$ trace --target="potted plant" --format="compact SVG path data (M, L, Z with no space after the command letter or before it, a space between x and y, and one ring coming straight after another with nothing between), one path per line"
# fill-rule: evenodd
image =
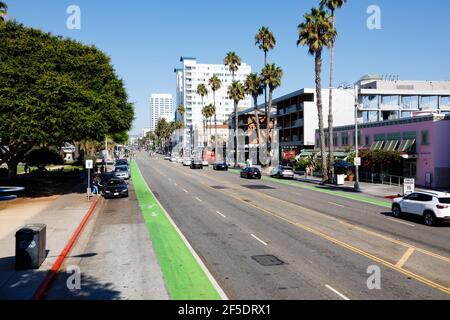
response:
M352 172L354 171L348 171L347 174L347 179L349 182L353 182L355 177L354 173Z

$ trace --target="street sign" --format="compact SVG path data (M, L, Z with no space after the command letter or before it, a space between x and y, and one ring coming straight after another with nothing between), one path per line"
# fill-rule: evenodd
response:
M404 185L403 183L404 189L404 195L408 195L415 192L415 179L404 179Z
M361 166L361 158L359 157L355 157L354 161L354 165L358 167Z
M86 160L86 161L85 165L86 169L93 169L93 160Z

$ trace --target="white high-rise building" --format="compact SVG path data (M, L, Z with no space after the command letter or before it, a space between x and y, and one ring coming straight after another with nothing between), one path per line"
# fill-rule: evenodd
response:
M209 79L215 75L222 81L222 88L215 93L216 105L217 125L223 125L224 121L228 120L230 114L234 112L234 102L228 98L228 88L232 82L232 75L228 68L222 64L198 64L196 58L181 57L180 61L182 65L181 68L175 69L176 77L176 106L184 105L186 111L185 115L186 125L185 136L182 140L189 144L190 138L190 132L197 130L202 130L202 123L203 119L202 112L202 100L201 96L197 94L197 86L200 84L205 84L209 92L208 96L204 97L204 105L214 104L213 93L209 85ZM235 74L235 80L242 83L246 80L247 75L251 73L251 66L243 63ZM251 97L247 95L244 100L240 101L238 106L239 110L244 110L251 107ZM183 121L183 117L179 114L176 114L176 119Z
M174 121L174 115L173 96L170 94L152 94L150 100L150 130L153 131L155 130L159 120L164 117L168 122Z

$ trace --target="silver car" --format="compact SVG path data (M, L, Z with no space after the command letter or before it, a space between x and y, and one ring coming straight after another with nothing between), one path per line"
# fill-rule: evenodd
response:
M281 166L281 165L273 169L271 173L271 177L284 178L290 179L294 179L294 177L295 175L292 167L285 166Z
M124 180L129 180L130 178L130 172L128 166L122 165L121 166L117 166L114 171L116 176L117 177Z

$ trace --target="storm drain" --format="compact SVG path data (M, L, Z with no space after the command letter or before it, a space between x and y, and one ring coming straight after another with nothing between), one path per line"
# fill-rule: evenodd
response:
M243 185L242 187L252 190L273 190L276 189L265 185Z
M264 266L275 266L284 265L285 263L276 257L272 255L262 255L258 256L252 256L251 258L261 265Z

